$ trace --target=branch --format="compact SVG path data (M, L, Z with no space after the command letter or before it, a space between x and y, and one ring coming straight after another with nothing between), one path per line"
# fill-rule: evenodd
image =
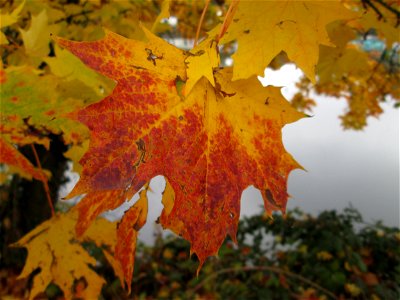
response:
M202 13L197 29L193 47L195 47L197 44L199 37L202 24L207 10L208 6L210 2L210 0L206 0L204 8L202 12Z
M379 20L383 19L386 23L386 20L383 15L377 7L369 0L362 0L362 2L364 6L365 7L370 6L378 15L378 20Z
M32 144L31 143L31 148L33 152L35 159L36 163L42 174L42 181L45 191L46 196L51 212L52 217L56 216L55 215L55 212L50 193L49 187L47 183L47 179L45 177L39 158L34 145Z
M216 40L217 44L218 44L220 40L226 32L233 19L234 15L236 12L240 0L232 0L232 1L228 9L227 13L225 17L218 36Z
M264 271L268 271L279 274L283 274L296 279L305 283L309 285L322 292L328 296L333 299L338 299L332 292L328 290L314 282L300 275L272 266L244 266L239 268L228 268L217 271L213 273L207 277L192 289L188 291L189 295L194 293L205 285L209 281L215 278L220 275L227 273L239 272Z
M382 0L374 0L384 7L393 13L394 13L397 18L397 24L396 26L400 25L399 24L400 18L400 11L399 11L392 7Z

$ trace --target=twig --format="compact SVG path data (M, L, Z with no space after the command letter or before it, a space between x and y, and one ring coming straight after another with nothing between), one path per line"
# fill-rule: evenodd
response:
M218 44L220 40L226 32L230 25L233 19L233 17L236 11L240 0L232 0L225 17L218 36L216 40L217 44Z
M197 29L193 47L195 47L197 44L199 37L201 28L206 12L208 8L208 6L210 2L210 0L206 0L204 8L201 15L199 23Z
M374 0L384 7L396 15L397 19L397 25L396 25L397 27L399 22L400 16L400 11L397 10L389 5L383 1L381 0Z
M47 179L45 177L38 155L35 148L34 144L31 144L31 148L34 154L34 155L36 162L36 163L42 174L42 182L45 190L46 196L51 212L52 217L56 216L55 215L55 212L50 193L49 187L47 183Z
M365 6L370 6L378 15L378 20L379 20L383 19L386 23L386 20L383 15L377 7L369 0L362 0L363 4L367 5Z
M300 275L292 273L292 272L281 269L277 267L269 266L244 266L240 268L228 268L217 271L207 277L192 289L188 291L189 294L193 294L203 286L209 281L214 278L222 274L228 273L239 272L263 271L270 271L279 274L283 274L296 279L305 283L313 287L322 292L328 296L333 299L338 299L332 292L312 281Z

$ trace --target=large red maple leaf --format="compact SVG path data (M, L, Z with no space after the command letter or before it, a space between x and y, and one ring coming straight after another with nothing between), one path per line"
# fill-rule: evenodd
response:
M297 120L304 115L295 111L281 95L278 88L262 87L255 76L245 80L231 82L232 70L213 67L215 83L211 84L205 77L195 75L197 81L188 95L183 95L177 87L187 79L191 66L187 59L199 56L199 62L205 61L203 55L212 56L207 51L217 51L216 47L205 47L210 50L191 53L184 52L146 31L147 42L130 40L108 31L102 40L91 42L74 42L57 38L58 43L72 52L90 67L115 80L117 84L112 94L100 102L89 106L73 114L73 118L87 125L92 133L89 150L81 160L83 171L80 180L69 196L87 193L86 197L79 203L80 219L77 228L81 233L100 212L117 207L139 190L152 178L158 175L164 175L168 182L163 197L164 209L160 218L161 224L190 241L192 253L197 255L201 265L208 256L216 255L227 234L234 240L240 213L240 200L242 191L252 185L261 190L267 211L284 210L288 196L286 189L287 179L291 170L300 167L284 149L281 139L281 129L286 124ZM125 215L119 227L119 257L127 283L131 281L133 257L137 232L141 227L148 208L141 199ZM127 255L121 249L121 245L126 245Z

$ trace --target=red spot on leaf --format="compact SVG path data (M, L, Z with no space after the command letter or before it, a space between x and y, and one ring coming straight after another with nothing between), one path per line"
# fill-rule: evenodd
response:
M7 76L5 71L4 70L0 70L0 84L2 84L6 82L7 80Z
M49 116L51 116L55 115L56 112L54 110L50 110L45 113L45 114Z

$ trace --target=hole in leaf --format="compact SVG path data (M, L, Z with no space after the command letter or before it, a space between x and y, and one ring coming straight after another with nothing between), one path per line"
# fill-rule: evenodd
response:
M161 59L164 57L162 56L158 56L153 53L151 49L147 48L145 48L146 51L148 55L147 60L152 62L154 65L155 67L156 65L156 59Z

